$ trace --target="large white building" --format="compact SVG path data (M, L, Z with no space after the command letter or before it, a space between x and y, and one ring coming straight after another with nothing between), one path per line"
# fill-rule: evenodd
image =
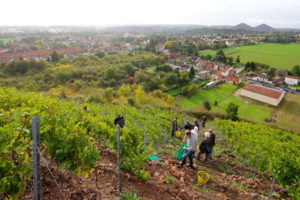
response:
M275 89L268 88L260 85L248 84L249 85L245 85L241 90L240 95L262 102L275 106L278 106L279 104L282 100L285 94L286 93Z
M296 76L291 76L287 75L285 78L285 80L284 80L286 84L291 85L297 85L299 81L299 78Z

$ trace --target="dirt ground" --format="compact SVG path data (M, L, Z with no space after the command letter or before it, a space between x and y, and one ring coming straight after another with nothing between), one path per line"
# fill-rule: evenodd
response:
M173 199L196 200L200 199L211 200L219 199L222 200L230 200L234 199L238 200L267 199L268 192L271 185L271 180L260 178L250 179L246 175L252 173L253 169L243 166L235 156L229 151L218 155L211 160L207 161L196 161L195 166L197 170L189 169L187 166L179 170L177 167L178 162L175 157L163 152L158 155L165 161L161 162L147 162L146 169L151 174L151 178L146 182L129 173L122 171L122 190L129 193L134 192L142 199L147 200L169 200ZM66 199L75 200L92 200L119 199L118 190L117 160L116 155L109 150L100 147L101 153L101 161L97 163L96 169L86 179L81 176L77 176L74 172L68 170L56 169L56 164L48 159L52 173L53 173ZM43 162L41 170L42 199L53 200L63 199ZM204 170L211 176L206 186L197 182L197 171ZM32 181L29 181L25 192L20 200L33 199L33 190ZM278 192L283 189L276 184L274 190ZM175 180L173 184L165 178L171 177ZM282 193L282 197L289 199L287 195ZM171 149L174 148L171 144L167 146ZM226 166L227 171L223 169Z

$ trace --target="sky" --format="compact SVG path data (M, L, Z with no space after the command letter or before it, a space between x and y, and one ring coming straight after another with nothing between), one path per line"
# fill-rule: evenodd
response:
M95 25L133 25L156 24L186 24L209 25L235 25L243 22L253 26L265 23L276 28L300 28L300 0L0 0L1 11L0 12L0 25L16 26L37 25L41 26L60 25L78 25L82 26Z

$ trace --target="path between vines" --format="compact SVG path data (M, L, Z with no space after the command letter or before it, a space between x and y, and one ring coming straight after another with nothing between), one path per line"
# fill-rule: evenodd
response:
M144 200L166 200L177 199L192 200L197 199L213 200L217 199L230 200L266 199L271 185L271 180L260 178L252 179L246 176L252 173L253 169L243 166L239 160L230 151L220 154L213 159L206 162L202 161L195 162L196 171L185 166L182 170L177 168L178 162L175 157L163 152L158 155L165 161L161 162L147 162L146 169L151 174L151 178L146 182L129 173L122 171L122 190L129 193L134 192L138 194ZM67 200L94 200L119 199L118 191L117 156L108 149L98 146L101 153L101 159L97 164L97 166L93 173L86 179L69 170L61 169L57 170L55 162L47 158L52 171ZM41 163L41 170L42 199L56 200L62 199L60 194L44 163ZM197 170L203 170L209 173L210 179L206 185L202 185L197 182ZM32 180L28 182L24 195L19 199L33 199L33 189ZM175 182L173 184L166 180L166 176L174 177ZM276 183L275 191L283 190ZM168 144L167 148L176 150L172 145Z

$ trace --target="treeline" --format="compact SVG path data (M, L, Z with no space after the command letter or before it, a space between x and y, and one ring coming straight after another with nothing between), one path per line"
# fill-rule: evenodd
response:
M179 70L173 71L172 67L165 64L167 58L163 56L143 51L145 52L134 52L110 55L105 55L100 58L97 56L78 56L74 58L62 58L54 62L28 60L24 60L1 64L0 73L0 81L1 85L11 87L22 88L35 91L45 91L62 86L70 88L76 91L86 88L111 88L116 91L123 84L135 84L142 85L146 92L150 92L159 89L163 90L176 85L184 85L190 82L193 78L195 71L189 72L179 72ZM147 70L150 68L154 70Z
M0 65L0 69L2 73L9 75L13 75L14 76L19 75L23 75L29 72L38 72L42 71L48 67L50 65L45 61L39 61L31 60L27 61L23 60L18 60L20 61L15 61L8 63L3 63Z
M239 64L240 63L240 59L239 55L234 61L233 57L227 56L224 54L223 50L218 50L218 51L215 56L209 55L211 54L204 55L200 55L200 58L203 59L207 60L216 61L222 62L222 63L231 65L235 64Z

